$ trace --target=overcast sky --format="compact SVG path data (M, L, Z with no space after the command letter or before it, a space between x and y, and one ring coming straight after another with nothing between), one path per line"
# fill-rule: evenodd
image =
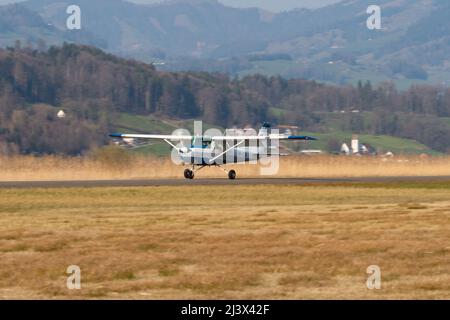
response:
M227 5L237 7L260 7L272 11L282 11L291 9L295 8L306 7L313 8L318 7L329 4L338 2L340 0L218 0ZM164 1L165 0L127 0L130 1L140 3L152 3ZM3 4L15 2L19 2L22 0L0 0L0 4ZM71 2L76 3L76 0L74 0Z

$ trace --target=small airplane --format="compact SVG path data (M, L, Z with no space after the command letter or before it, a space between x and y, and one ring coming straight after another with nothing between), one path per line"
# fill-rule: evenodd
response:
M253 129L253 134L247 135L246 133L238 135L216 135L212 136L198 135L176 135L131 134L113 133L108 136L120 140L129 146L135 146L135 140L163 140L171 146L179 158L179 163L185 166L192 166L192 169L185 169L184 176L187 179L194 179L195 173L206 167L214 166L219 167L227 173L229 179L234 180L237 176L235 170L226 170L223 166L230 163L234 164L252 162L256 162L263 158L284 155L278 153L280 140L304 140L308 141L317 139L313 137L287 134L272 133L271 124L265 123L256 135Z

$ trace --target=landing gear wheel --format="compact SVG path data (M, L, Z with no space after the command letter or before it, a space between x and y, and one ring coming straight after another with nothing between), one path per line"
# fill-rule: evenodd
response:
M236 172L233 170L231 170L228 172L228 176L230 180L232 180L236 179Z
M188 169L187 168L184 172L184 177L187 179L193 179L194 177L194 172L192 170Z

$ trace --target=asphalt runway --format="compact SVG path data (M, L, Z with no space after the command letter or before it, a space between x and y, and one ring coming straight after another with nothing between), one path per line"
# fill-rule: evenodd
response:
M230 180L225 178L218 179L198 178L193 180L179 179L164 179L108 180L70 181L0 181L0 188L78 188L101 187L146 187L169 186L222 186L245 185L319 185L342 184L375 183L420 182L426 183L429 182L450 182L450 176L440 176L438 177L372 177L350 178L254 178Z

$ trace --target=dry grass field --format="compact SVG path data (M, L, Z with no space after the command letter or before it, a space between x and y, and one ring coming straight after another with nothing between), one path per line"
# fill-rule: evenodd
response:
M143 156L120 151L106 152L97 157L74 157L46 156L42 157L24 156L0 157L0 181L65 180L92 180L133 179L179 178L183 176L183 167L174 165L168 157L161 158L149 156ZM368 157L319 156L292 156L280 158L279 171L276 177L291 177L318 178L384 176L450 176L450 157L438 157L422 158L417 156L392 158ZM229 165L238 172L238 177L260 177L260 166L248 164L244 165ZM218 168L205 168L196 177L213 177L224 178L224 173Z
M163 299L207 299L212 298L267 299L347 299L414 298L435 299L450 298L450 183L433 184L393 184L385 186L379 184L300 186L251 186L115 188L71 189L0 189L0 298ZM379 265L382 272L382 289L373 291L366 288L366 270L369 265ZM77 264L81 268L82 290L66 289L66 267Z

